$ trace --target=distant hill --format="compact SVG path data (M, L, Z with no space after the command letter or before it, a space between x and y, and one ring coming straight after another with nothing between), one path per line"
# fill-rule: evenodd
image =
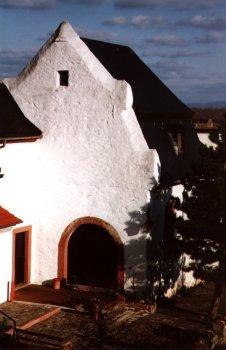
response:
M187 105L191 108L203 108L201 109L206 108L226 108L226 101L212 101L214 102L202 103L188 103Z
M197 121L208 121L208 119L211 119L216 122L220 122L225 115L226 117L226 108L200 108L194 107L191 109L195 112L194 113L193 119Z

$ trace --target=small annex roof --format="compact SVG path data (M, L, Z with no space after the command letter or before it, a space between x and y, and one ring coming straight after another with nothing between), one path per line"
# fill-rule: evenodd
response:
M2 207L0 207L0 229L1 229L13 226L23 222L22 220L18 218Z
M177 98L149 68L135 53L132 49L126 46L98 41L85 38L81 38L83 41L114 78L120 80L126 80L131 85L133 93L134 103L133 108L140 114L149 114L153 119L158 118L192 118L193 113L184 103Z
M26 118L14 99L6 86L3 82L0 82L0 142L13 142L30 141L34 141L37 139L42 137L42 132L33 124Z

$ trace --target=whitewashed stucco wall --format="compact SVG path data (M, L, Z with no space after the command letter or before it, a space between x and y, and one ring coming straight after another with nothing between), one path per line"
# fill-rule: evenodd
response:
M8 228L6 229L0 229L0 264L1 268L0 279L0 303L6 301L8 296L7 293L10 292L11 283L12 275L12 228Z
M98 217L110 223L118 232L123 243L140 236L130 214L134 212L139 213L149 200L149 191L152 187L151 179L157 175L158 154L148 148L132 108L132 94L130 86L126 82L114 80L68 24L64 23L41 51L35 59L17 79L5 81L12 94L27 118L43 131L43 138L32 144L10 144L1 150L1 165L5 175L0 184L1 204L21 218L25 223L33 225L32 264L32 281L41 282L57 276L58 243L63 232L69 223L78 218L86 216ZM58 86L57 75L59 70L69 70L69 87ZM126 254L126 271L133 262ZM139 253L145 263L146 248ZM141 223L147 219L140 214Z

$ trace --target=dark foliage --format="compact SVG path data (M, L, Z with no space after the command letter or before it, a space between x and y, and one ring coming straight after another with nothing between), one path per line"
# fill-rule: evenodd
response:
M201 154L201 161L192 178L185 180L184 185L183 202L179 207L185 214L176 220L176 228L179 234L178 243L182 252L188 253L192 260L189 266L187 266L187 270L193 270L196 277L207 281L211 281L215 282L215 294L210 312L213 319L216 315L217 310L213 312L213 308L216 308L216 292L218 296L218 305L220 300L220 295L223 287L226 283L226 187L226 120L224 119L219 130L211 135L211 140L217 144L216 150L202 146L200 150Z

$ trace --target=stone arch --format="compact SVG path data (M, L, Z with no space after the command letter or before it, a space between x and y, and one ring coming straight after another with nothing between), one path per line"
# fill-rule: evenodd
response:
M68 244L71 237L75 232L81 225L92 224L100 227L109 233L113 239L116 245L117 251L117 291L124 291L124 246L118 233L113 226L103 220L99 218L87 216L88 217L83 217L75 220L68 225L62 235L58 247L58 277L63 281L67 281L68 267Z

